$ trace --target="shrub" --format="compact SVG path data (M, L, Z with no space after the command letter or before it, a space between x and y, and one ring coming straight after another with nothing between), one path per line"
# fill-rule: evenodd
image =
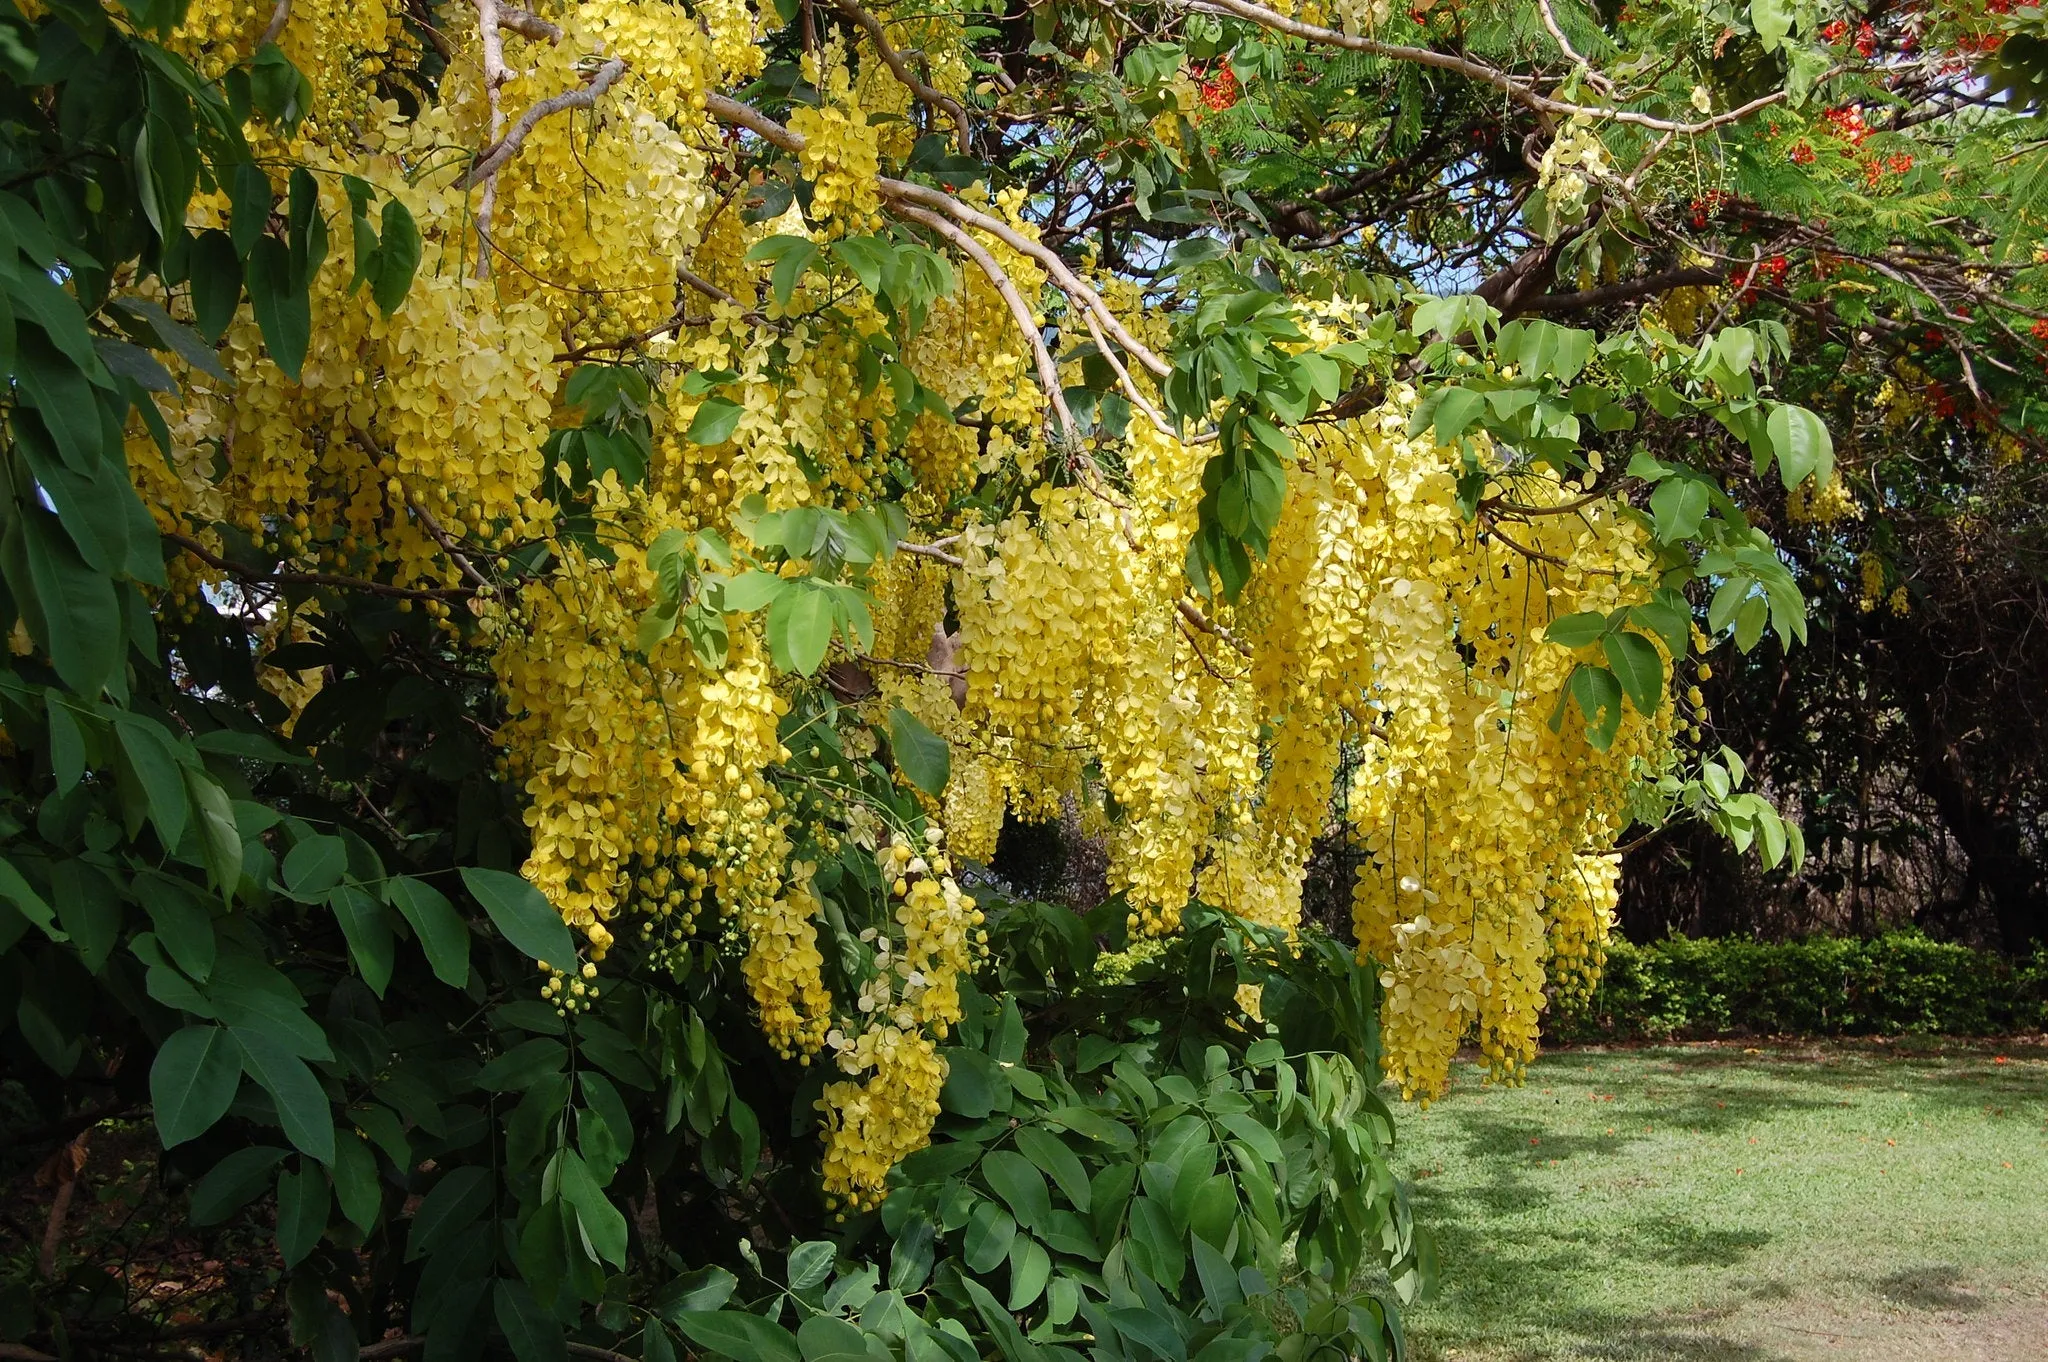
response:
M1605 975L1587 1002L1557 1006L1545 1025L1548 1038L1558 1041L1683 1038L1741 1035L1993 1034L2038 1029L2048 1020L2048 957L2017 963L1995 954L1909 932L1896 932L1870 939L1820 938L1784 943L1674 936L1642 946L1617 938L1609 944Z

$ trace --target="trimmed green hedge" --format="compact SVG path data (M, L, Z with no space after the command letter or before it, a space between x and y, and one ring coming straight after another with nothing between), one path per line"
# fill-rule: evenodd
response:
M1821 938L1789 943L1675 936L1644 946L1617 938L1610 944L1604 979L1588 1001L1575 1005L1554 1004L1544 1030L1554 1043L1779 1034L1832 1035L1927 1033L1987 1035L2048 1028L2048 951L2025 963L1907 931L1869 939Z

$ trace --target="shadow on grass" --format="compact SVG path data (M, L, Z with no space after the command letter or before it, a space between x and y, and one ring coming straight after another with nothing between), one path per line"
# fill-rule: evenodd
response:
M1696 1084L1716 1070L1741 1070L1748 1079L1761 1075L1776 1082L1868 1093L1896 1093L1920 1102L1958 1110L2009 1109L2042 1101L2047 1092L2048 1044L2034 1037L1979 1040L1937 1037L1904 1037L1891 1040L1846 1039L1823 1042L1763 1042L1661 1047L1635 1054L1652 1059L1675 1079ZM1549 1053L1539 1062L1554 1069L1593 1074L1604 1059L1623 1050L1589 1048ZM1752 1089L1752 1093L1778 1109L1796 1105L1785 1094Z
M1960 1269L1947 1263L1909 1268L1882 1278L1875 1284L1878 1294L1894 1304L1923 1311L1969 1312L1982 1309L1985 1302L1976 1292L1964 1285Z

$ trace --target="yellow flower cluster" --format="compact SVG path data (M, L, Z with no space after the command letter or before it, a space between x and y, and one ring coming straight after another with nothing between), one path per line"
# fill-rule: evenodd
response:
M826 1085L818 1106L826 1121L825 1192L857 1209L871 1208L885 1196L887 1174L903 1157L927 1144L947 1071L934 1046L962 1016L957 980L972 967L987 942L980 911L953 879L940 828L928 828L921 851L899 832L877 855L877 864L895 907L894 919L901 931L901 945L872 928L861 935L875 944L874 971L857 1004L865 1025L856 1036L835 1028L828 1037L838 1068L850 1078Z
M1864 509L1841 477L1838 470L1831 470L1828 480L1823 484L1816 485L1815 477L1811 476L1787 492L1785 506L1787 517L1792 522L1825 526L1846 520L1861 520Z
M1405 433L1418 395L1397 384L1377 411L1299 432L1271 548L1236 603L1192 595L1182 572L1214 446L1180 439L1138 411L1111 458L1049 440L1031 343L979 264L954 254L951 289L905 330L823 250L783 304L752 248L778 234L823 241L879 229L881 158L907 154L914 116L942 129L863 39L830 39L804 62L820 99L793 112L810 199L765 222L740 209L757 146L712 124L706 100L763 72L773 22L754 0L563 0L540 7L559 39L504 31L496 124L618 68L600 97L534 121L485 186L466 182L494 127L485 45L473 24L451 24L436 99L415 110L383 96L413 40L391 1L295 0L281 43L315 88L313 111L281 154L313 168L334 245L311 284L311 343L296 381L269 357L252 311L233 318L220 351L230 383L187 372L166 460L133 434L133 474L162 526L215 551L245 533L295 571L361 580L432 617L451 651L494 679L505 715L495 737L532 837L523 871L580 935L580 959L552 962L544 994L570 1010L599 998L598 962L635 944L658 966L716 937L731 946L765 1034L786 1057L829 1055L839 1072L822 1092L826 1190L854 1207L875 1203L895 1162L927 1140L946 1070L938 1052L986 939L948 859L988 857L1006 818L1074 817L1102 831L1142 958L1195 897L1291 933L1309 846L1341 830L1368 853L1353 904L1360 943L1385 971L1388 1074L1425 1099L1442 1091L1456 1046L1475 1034L1502 1078L1528 1062L1547 983L1580 990L1598 971L1614 888L1609 848L1635 769L1658 769L1676 720L1629 711L1610 750L1594 752L1575 716L1547 725L1581 656L1541 640L1547 620L1645 600L1655 569L1642 529L1607 501L1501 528L1458 505L1459 452ZM857 802L799 813L782 723L808 682L775 675L760 619L732 614L723 662L706 663L683 631L642 648L639 624L661 595L646 549L663 531L717 530L745 554L748 499L771 507L858 508L897 496L927 548L873 570L874 683L830 720L867 755L899 705L951 743L951 782L924 806L951 830L882 835L882 812ZM645 474L588 476L550 437L602 416L563 405L578 363L629 363L647 383ZM423 257L402 308L387 318L360 287L345 175L406 206L422 237ZM875 849L887 902L857 934L869 956L834 997L817 863L849 844ZM197 0L176 42L207 73L246 59L272 10L266 0ZM938 90L969 97L958 16L887 15L890 34ZM1521 506L1561 505L1587 488L1481 448L1486 473ZM1546 163L1554 198L1606 166L1598 142L1569 127ZM1372 310L1340 300L1302 307L1309 346L1354 337ZM1167 322L1128 281L1101 290L1128 328L1163 349ZM899 420L899 384L875 379L877 355L902 363L949 410ZM977 236L1032 308L1047 294L1038 262L991 234ZM966 188L959 200L1032 237L1022 193ZM170 565L183 600L223 585L203 558ZM193 225L228 225L225 194L198 200ZM711 443L698 419L716 401L739 409ZM1797 493L1808 512L1835 505L1833 485ZM1379 4L1338 7L1362 28L1382 21ZM280 674L267 682L298 704L309 681ZM280 641L318 621L272 616Z
M875 128L868 123L867 111L857 101L844 49L835 41L803 59L804 73L820 92L820 104L800 107L790 116L789 128L806 139L802 155L803 173L815 183L810 210L812 220L852 232L877 227L879 151Z

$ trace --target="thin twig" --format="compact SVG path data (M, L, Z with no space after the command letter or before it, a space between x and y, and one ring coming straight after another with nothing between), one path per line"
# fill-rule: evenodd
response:
M260 572L220 557L198 541L180 533L168 532L161 536L207 565L248 585L299 585L331 587L402 599L456 601L469 599L474 593L466 588L412 588L339 574L276 570Z
M957 555L946 551L942 545L944 541L928 544L897 542L896 551L933 560L955 568L964 566L964 559Z
M1494 88L1535 112L1627 123L1689 137L1739 121L1789 98L1789 90L1782 89L1710 118L1689 122L1667 119L1629 109L1586 104L1554 98L1536 91L1527 81L1485 63L1465 57L1353 35L1296 20L1248 0L1178 0L1188 10L1225 13L1302 40L1457 73ZM1838 65L1822 75L1818 85L1843 72L1846 68Z

